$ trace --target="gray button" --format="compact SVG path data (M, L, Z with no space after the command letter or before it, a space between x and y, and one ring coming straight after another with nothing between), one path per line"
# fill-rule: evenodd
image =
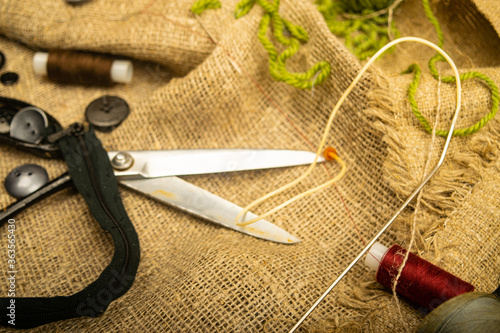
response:
M93 125L96 129L104 132L108 132L120 125L122 121L126 119L130 111L128 104L121 98L114 96L108 96L106 95L91 102L86 109L86 118L89 123Z
M8 193L12 196L18 199L22 198L36 191L48 183L49 178L47 172L43 167L33 164L25 164L14 169L8 174L5 180L4 185Z
M19 110L14 116L10 125L10 137L23 141L36 144L40 142L43 138L43 131L48 125L48 120L46 114L39 108L30 106Z

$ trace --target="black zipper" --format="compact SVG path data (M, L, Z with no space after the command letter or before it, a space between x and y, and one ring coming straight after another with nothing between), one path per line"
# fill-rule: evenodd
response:
M85 140L83 134L83 127L80 127L78 132L72 134L77 136L80 145L82 149L85 160L86 165L90 175L91 181L97 195L99 203L110 219L119 231L125 245L125 259L121 269L113 285L114 288L117 283L121 281L121 280L125 274L128 265L130 261L130 245L121 225L112 214L104 201L98 182L96 178L95 172Z
M87 145L86 146L84 135L84 128L82 124L75 123L65 130L55 133L52 138L49 137L49 141L54 142L67 135L72 135L77 137L80 147L81 147L88 173L99 202L102 208L119 231L123 239L125 246L125 259L118 275L110 286L115 287L121 282L130 263L130 244L122 227L110 211L103 198L98 182ZM73 318L78 317L77 310L78 306L73 308L50 312L43 313L17 313L16 318L21 321L32 321L39 318L45 319L48 317L58 320ZM46 323L53 321L55 320L50 320Z

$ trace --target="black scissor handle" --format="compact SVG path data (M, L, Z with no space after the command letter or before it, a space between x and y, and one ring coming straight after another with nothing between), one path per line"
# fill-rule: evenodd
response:
M17 100L0 96L0 143L2 143L25 150L45 158L61 158L61 154L59 146L56 144L49 142L46 137L61 127L58 121L46 112L35 106L22 101ZM11 129L12 121L18 112L28 108L33 108L43 113L47 120L47 125L44 131L46 132L41 141L34 143L21 140L11 136Z

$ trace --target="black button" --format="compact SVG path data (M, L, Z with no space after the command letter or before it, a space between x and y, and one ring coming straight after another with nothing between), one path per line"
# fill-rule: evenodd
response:
M38 144L43 138L43 131L48 125L48 120L46 114L41 109L31 106L19 110L12 119L10 126L10 137L16 139L29 143Z
M87 121L91 124L98 130L105 132L109 132L121 124L123 120L125 120L130 112L129 107L125 100L119 97L106 95L91 102L86 109L86 115Z
M76 5L84 3L88 1L89 0L66 0L67 3L72 5Z
M8 121L5 117L0 116L0 134L4 134L9 133L10 129L10 125Z
M45 185L49 180L47 172L43 167L33 164L25 164L14 169L8 174L5 180L4 185L8 193L12 196L18 199L22 198L36 191Z
M5 61L5 57L3 53L1 51L0 53L0 69L4 66L6 59Z
M0 77L0 81L5 85L11 85L15 84L18 80L19 79L19 75L17 73L13 72L9 72L2 74Z

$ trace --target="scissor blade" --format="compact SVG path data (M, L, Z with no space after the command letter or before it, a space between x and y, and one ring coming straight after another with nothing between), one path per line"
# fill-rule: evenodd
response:
M152 178L185 175L205 174L284 167L308 164L314 162L315 154L307 151L287 150L247 149L190 149L186 150L131 151L126 151L133 158L133 163L131 167L122 171L115 171L116 178L123 179ZM119 152L108 152L108 156L112 161ZM321 157L318 161L323 161Z
M268 221L264 220L260 220L250 225L241 227L236 225L234 221L239 212L241 212L242 208L228 201L179 178L174 176L162 178L150 179L120 180L120 183L127 187L137 191L161 202L175 207L189 213L210 221L252 236L276 242L290 244L298 242L301 240ZM249 220L257 216L250 212L245 215L245 220Z

